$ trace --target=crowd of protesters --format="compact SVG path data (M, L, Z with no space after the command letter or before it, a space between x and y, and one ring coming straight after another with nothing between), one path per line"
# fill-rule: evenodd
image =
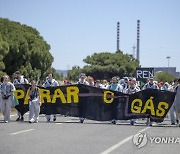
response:
M154 89L165 90L169 91L176 92L175 103L174 102L169 112L170 119L171 121L171 125L179 124L178 118L180 118L180 79L176 79L170 83L166 82L165 83L161 82L154 81L153 77L149 78L147 82L142 88L136 80L136 78L130 77L125 77L121 79L117 76L113 77L109 83L106 79L102 80L94 80L94 78L89 76L87 77L85 73L81 73L78 78L78 80L75 84L83 84L99 88L106 89L114 91L122 92L128 94L133 94L141 90L150 89ZM13 91L15 91L15 85L20 84L29 84L31 85L29 89L28 88L29 106L29 123L31 123L38 122L41 102L40 101L40 94L38 86L37 88L37 83L34 79L30 82L18 71L17 70L14 74L14 81L11 83L8 75L6 75L1 78L0 89L0 108L4 118L4 122L7 123L10 121L10 116L11 106L13 106L13 97L14 99ZM44 87L55 87L60 85L58 81L53 78L53 74L51 73L50 72L42 85ZM18 111L18 117L16 121L24 121L24 117ZM112 123L116 125L116 110L115 112L114 110L113 115ZM83 113L81 114L80 115L80 122L83 123L85 118ZM47 114L46 117L47 122L50 122L51 120L52 115ZM131 119L129 124L133 125L135 124L137 120L135 119ZM68 85L73 84L68 80L64 80L64 85ZM152 125L152 122L150 122L148 117L147 120L146 124L148 125ZM53 121L56 121L56 115L53 115Z

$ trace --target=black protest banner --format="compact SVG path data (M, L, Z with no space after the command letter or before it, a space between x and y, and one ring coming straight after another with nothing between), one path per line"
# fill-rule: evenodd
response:
M125 116L131 118L142 118L146 117L151 119L151 121L162 122L164 118L168 112L174 102L175 94L174 92L165 91L153 89L148 89L141 91L129 96L128 104L126 107L126 109Z
M88 119L102 121L106 121L114 119L121 120L125 120L129 119L136 118L150 117L152 121L162 122L164 118L171 106L175 97L175 93L165 91L155 90L146 90L130 95L119 92L116 92L104 89L78 84L80 85L70 85L66 86L50 87L46 88L40 87L41 99L42 104L41 109L41 114L60 114L70 116L79 117L83 117ZM30 85L17 85L15 93L16 97L19 101L19 105L16 106L16 108L22 115L29 110L28 101L27 90Z

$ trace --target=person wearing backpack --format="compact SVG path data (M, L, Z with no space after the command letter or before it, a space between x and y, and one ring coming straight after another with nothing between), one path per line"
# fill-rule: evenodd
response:
M5 124L6 122L7 124L10 120L10 113L13 102L13 98L12 100L13 95L13 91L15 91L15 88L13 84L11 83L8 75L5 75L3 78L3 82L0 87L1 97L1 110L3 114Z
M40 108L41 103L40 100L41 100L40 95L40 89L38 88L35 80L32 80L31 82L31 86L28 90L28 94L29 106L29 123L33 123L33 122L37 123L39 118Z

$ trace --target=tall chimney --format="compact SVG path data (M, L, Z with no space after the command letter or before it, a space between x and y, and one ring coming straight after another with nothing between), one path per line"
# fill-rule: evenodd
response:
M119 32L120 22L117 22L117 51L121 50L120 49L119 34Z
M140 20L137 20L137 59L139 62L140 64L140 48L139 50L140 44Z

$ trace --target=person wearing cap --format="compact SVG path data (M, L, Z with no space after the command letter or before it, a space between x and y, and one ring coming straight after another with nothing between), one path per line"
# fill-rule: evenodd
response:
M88 82L89 86L95 87L93 86L95 86L94 79L93 77L88 77Z
M139 87L136 86L136 84L135 80L130 80L129 82L129 86L125 91L126 94L133 94L139 91L140 91ZM136 119L131 119L130 122L131 126L132 124L133 126L136 121Z
M1 103L1 110L4 118L4 122L7 123L10 121L10 113L13 102L13 98L12 100L13 95L13 91L15 91L15 86L11 83L8 75L5 75L3 78L3 82L0 87L0 91L1 93L0 97Z
M148 89L159 89L157 85L157 84L154 83L154 81L153 77L150 77L149 80L149 82L144 85L143 90ZM151 123L150 118L147 118L146 125L148 125L152 126L152 121Z
M79 84L89 85L90 84L86 81L86 77L87 78L85 73L81 73L79 76L79 81L76 83Z
M21 71L16 71L14 74L14 79L13 83L14 85L21 84L29 84L28 80L25 78L24 77L20 72ZM22 115L18 110L18 119L17 117L16 121L24 121L23 113Z
M111 81L112 82L108 87L107 89L114 91L122 92L123 91L123 87L119 84L118 85L118 81L117 77L113 77ZM112 118L112 122L111 120L112 124L116 124L117 110L117 104L115 103L113 103Z
M79 115L80 123L83 123L85 118L85 106L86 98L84 97L80 97L80 102L78 104L79 111ZM86 77L87 78L85 73L81 73L79 76L79 82L78 80L77 84L89 85L90 84L86 81Z
M49 87L55 87L59 86L59 83L53 78L53 74L52 73L48 73L48 77L47 77L45 82L42 86L46 88ZM46 114L47 123L48 122L50 122L51 118L51 114ZM53 121L57 121L56 120L57 117L55 113L53 116Z

